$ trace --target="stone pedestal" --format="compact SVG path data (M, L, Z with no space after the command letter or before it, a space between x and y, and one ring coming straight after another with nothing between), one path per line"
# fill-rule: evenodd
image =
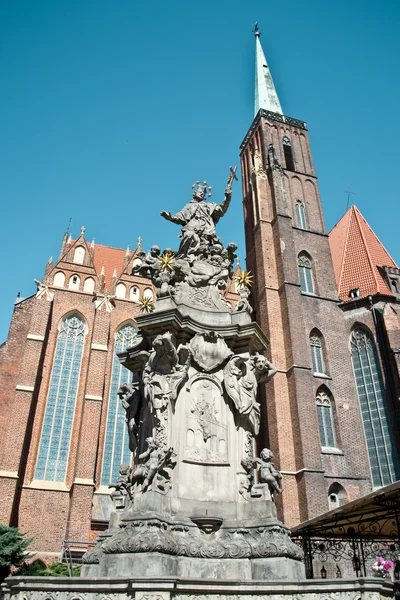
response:
M136 469L131 477L133 501L125 494L125 508L118 508L119 528L115 529L115 516L110 530L100 538L98 545L85 556L84 576L103 577L176 577L214 579L240 579L244 581L279 579L303 579L302 550L291 541L288 530L277 519L273 487L268 483L257 483L257 462L270 466L255 457L255 437L258 431L260 414L256 396L258 378L267 374L269 367L261 354L267 343L265 336L246 312L201 310L188 304L178 304L170 297L159 299L155 312L138 317L139 335L136 346L121 354L121 362L135 373L142 385L138 396L132 444L136 444ZM256 371L256 360L260 361L260 376Z

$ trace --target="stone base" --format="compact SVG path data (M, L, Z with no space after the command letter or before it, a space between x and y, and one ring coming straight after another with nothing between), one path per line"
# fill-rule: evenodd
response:
M120 554L108 555L101 560L101 565L85 565L82 569L82 577L113 577L128 573L130 577L138 578L143 577L167 579L171 577L194 579L199 578L206 580L234 580L238 578L243 581L264 580L299 580L304 579L305 575L303 563L289 558L275 557L270 558L214 559L209 558L205 559L192 557L167 555L156 552L150 553Z
M172 578L160 581L156 577L135 579L97 578L9 577L2 586L5 595L3 600L70 600L74 598L81 600L230 600L263 600L267 595L269 600L280 600L284 597L288 600L324 600L333 598L337 600L353 600L359 598L365 600L388 600L394 596L394 588L393 583L377 578L346 580L340 579L327 580L278 581L243 583L237 577L233 580L219 579L205 581L198 579L184 579Z

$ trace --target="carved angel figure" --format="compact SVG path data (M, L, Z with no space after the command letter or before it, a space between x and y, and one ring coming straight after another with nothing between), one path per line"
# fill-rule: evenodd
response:
M225 388L229 396L233 401L238 412L244 419L247 426L254 435L258 435L260 422L260 405L257 401L257 392L258 384L269 380L276 372L276 368L263 356L258 353L248 358L235 355L230 360L224 369L224 380Z
M121 385L117 393L117 394L121 401L122 405L126 412L125 420L128 426L129 442L129 449L133 452L135 451L137 444L137 435L138 429L137 420L141 398L139 388L139 384L135 382L127 383Z
M268 448L264 448L260 454L260 458L255 459L254 465L259 472L260 483L267 483L270 489L272 495L275 493L281 493L282 491L280 484L282 477L281 473L278 471L276 469L272 462L273 454Z
M153 342L153 346L144 369L142 379L144 387L144 395L152 410L165 408L170 400L172 401L176 400L179 387L185 378L189 367L190 359L190 351L184 347L179 347L179 355L172 341L172 336L170 332L166 332L165 334L157 336ZM183 357L184 363L180 364L179 357Z

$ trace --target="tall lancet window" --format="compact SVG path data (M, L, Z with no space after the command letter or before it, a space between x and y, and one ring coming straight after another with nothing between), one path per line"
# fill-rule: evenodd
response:
M284 156L285 156L286 169L290 171L295 171L293 153L290 139L289 138L285 136L282 141L283 143Z
M303 201L297 199L296 204L296 210L297 224L300 229L307 229L306 219L305 212L305 206Z
M50 383L35 474L35 479L61 482L65 480L73 421L77 396L85 335L85 323L78 315L70 315L62 320L60 324Z
M307 253L303 252L298 255L298 264L300 279L300 283L301 291L306 293L313 294L315 293L314 278L313 280L312 262L311 257Z
M331 397L321 388L316 395L316 401L320 434L321 444L322 447L334 448L336 445L334 427L333 410Z
M373 482L374 487L386 486L396 480L398 475L398 469L394 446L392 442L382 376L374 342L370 333L364 327L358 327L351 333L351 349L354 372L361 409Z
M101 482L102 485L109 485L116 482L119 472L119 468L121 464L130 464L131 458L127 428L125 421L125 411L117 394L119 388L122 384L132 382L133 373L121 365L117 354L132 346L136 333L134 326L130 324L126 324L116 332L114 352L109 398L103 460Z
M310 345L312 358L313 370L314 374L325 374L325 364L324 357L322 335L316 330L312 330L310 337Z

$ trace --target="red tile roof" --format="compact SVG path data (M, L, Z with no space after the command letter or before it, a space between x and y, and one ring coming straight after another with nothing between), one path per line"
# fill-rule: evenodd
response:
M350 290L359 288L361 298L380 293L391 296L393 295L379 269L385 266L398 267L366 221L356 206L352 206L330 232L329 239L335 275L340 299L347 302L350 298L349 294Z
M126 250L112 247L95 244L94 249L94 266L98 276L101 274L102 267L104 266L105 283L105 289L109 289L109 285L115 268L117 273L117 278L121 275L124 269L124 261L126 253ZM131 258L133 254L131 251L128 256ZM89 242L87 246L91 246Z

